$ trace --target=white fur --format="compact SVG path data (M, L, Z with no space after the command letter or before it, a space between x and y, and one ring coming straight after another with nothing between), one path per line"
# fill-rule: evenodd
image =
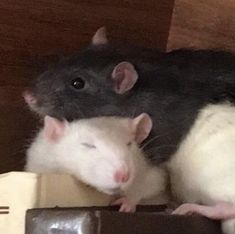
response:
M199 203L210 205L220 201L229 201L235 203L235 107L227 103L217 105L209 105L201 110L195 123L187 137L185 139L176 153L168 164L169 168L172 188L174 194L180 201L185 202ZM235 220L224 221L223 228L224 232L230 234L235 234Z
M133 204L137 204L142 198L146 198L162 192L165 188L165 171L161 168L154 168L149 165L144 158L143 153L135 142L130 146L127 146L128 141L133 141L133 135L130 129L130 119L113 117L99 117L101 118L84 119L67 124L62 137L58 142L50 142L44 136L42 129L29 149L27 153L27 163L25 169L28 171L41 173L48 172L63 172L71 174L80 180L90 185L95 187L99 190L111 194L116 191L119 191L128 197ZM114 172L123 166L129 168L131 173L131 178L126 184L114 182ZM97 148L88 148L80 143L87 143L95 145Z

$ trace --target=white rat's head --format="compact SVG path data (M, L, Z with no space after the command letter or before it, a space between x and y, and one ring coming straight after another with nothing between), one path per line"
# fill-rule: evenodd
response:
M66 172L71 174L88 184L95 187L101 191L111 194L116 192L123 186L131 181L135 175L135 165L138 160L139 149L138 144L142 142L150 133L152 126L152 122L150 118L147 114L142 114L133 119L129 118L109 117L103 117L79 120L69 123L65 121L61 122L56 119L46 116L44 123L43 136L53 149L56 156L56 162L60 168Z

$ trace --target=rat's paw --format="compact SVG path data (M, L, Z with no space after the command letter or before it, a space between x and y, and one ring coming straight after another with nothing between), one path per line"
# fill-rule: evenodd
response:
M235 219L227 219L229 220L222 221L222 230L224 234L235 234Z
M123 197L118 199L111 204L116 205L121 205L119 211L122 212L135 212L136 210L136 205L134 205L127 199L129 198Z
M167 205L167 208L165 210L166 213L171 214L172 214L172 213L176 208L180 206L180 204L174 201L170 201Z
M195 204L186 203L181 205L173 211L172 214L183 215L190 215L194 213L196 213Z
M174 211L173 210L173 214L185 215L189 215L194 213L197 214L204 216L211 219L218 220L230 220L234 218L235 218L235 207L233 203L227 202L217 202L217 203L211 206L206 205L192 204L187 203L180 206ZM235 234L235 232L233 233L234 234Z

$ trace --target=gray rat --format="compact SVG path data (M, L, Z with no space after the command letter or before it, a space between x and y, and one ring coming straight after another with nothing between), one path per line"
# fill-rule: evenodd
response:
M24 93L25 99L31 109L42 116L49 115L59 119L65 119L69 121L77 119L111 115L131 117L144 112L149 113L153 121L153 130L147 140L149 144L145 147L146 155L155 164L168 160L175 152L184 138L189 132L201 109L210 103L218 103L225 100L234 100L235 82L235 56L226 52L181 50L165 53L148 49L133 49L123 50L109 44L103 27L93 36L91 45L79 53L60 61L57 65L41 74L33 83L32 87Z
M44 126L35 139L27 152L27 162L25 168L26 171L41 173L52 172L62 172L71 174L79 180L90 185L107 194L118 194L119 197L114 204L121 204L120 211L128 212L135 211L135 207L141 200L164 192L166 185L166 173L164 169L160 167L153 167L147 162L141 149L138 145L148 136L152 128L152 122L150 117L146 114L142 114L134 118L104 117L85 119L70 122L58 120L48 116L44 117Z
M176 209L172 214L189 214L196 213L207 217L213 219L221 220L223 232L227 234L235 234L235 145L235 107L228 102L214 105L210 104L201 110L197 119L192 127L190 132L184 140L179 148L168 163L168 172L170 173L171 187L174 196L178 201L186 203Z

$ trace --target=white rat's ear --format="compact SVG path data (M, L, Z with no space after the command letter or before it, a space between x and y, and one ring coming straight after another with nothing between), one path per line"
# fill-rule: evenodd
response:
M49 116L45 116L44 119L44 128L43 132L45 137L49 140L53 142L55 142L61 138L63 136L64 130L66 126L67 122L65 121L60 121L57 119Z
M106 28L104 27L102 27L98 29L92 38L92 44L95 45L107 44L108 42L108 40L106 34Z
M138 143L142 143L149 135L151 131L152 127L152 120L148 114L144 113L142 113L142 114L133 119L133 124L135 135L135 141Z
M126 92L132 88L135 84L138 78L138 74L134 67L131 63L125 61L120 63L119 63L114 69L112 73L112 78L114 81L114 89L118 94L122 94Z

